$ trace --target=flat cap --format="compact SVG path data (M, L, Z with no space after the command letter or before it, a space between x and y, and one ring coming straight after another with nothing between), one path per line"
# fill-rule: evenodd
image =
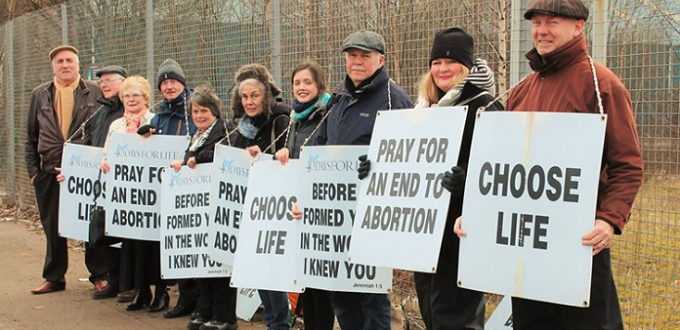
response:
M374 32L365 30L361 30L351 34L344 40L342 50L343 52L349 49L354 48L366 51L376 51L382 54L386 53L385 52L385 42L382 36Z
M56 47L50 51L49 56L50 60L52 60L57 53L63 50L69 50L78 55L79 53L78 49L70 45L61 45Z
M126 78L128 77L128 73L127 70L120 66L114 65L109 65L111 66L107 66L96 72L96 76L100 78L103 74L112 73L116 73Z
M554 16L558 16L584 20L587 20L589 16L589 10L587 5L581 0L533 0L528 6L524 14L525 19L530 20L535 13Z

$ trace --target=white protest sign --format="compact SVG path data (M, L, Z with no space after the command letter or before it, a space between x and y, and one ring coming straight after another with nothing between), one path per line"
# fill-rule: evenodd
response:
M503 297L501 301L494 311L489 319L484 326L486 330L512 330L513 328L512 308L511 297Z
M162 172L161 215L161 274L164 279L186 278L223 277L230 277L231 270L225 265L210 258L208 254L209 247L213 241L208 232L211 197L213 163L195 165L195 170L183 165L178 173L171 168L167 168Z
M222 145L217 145L214 155L213 170L213 183L211 193L212 199L211 204L209 234L212 239L208 252L211 258L232 267L237 244L237 240L247 188L251 157L246 150Z
M293 219L290 209L297 200L296 194L299 184L299 160L292 160L284 166L277 161L265 160L271 155L265 155L251 167L243 216L240 226L238 240L239 244L235 255L232 279L232 287L254 288L288 292L301 292L303 286L299 280L299 273L295 267L298 247L298 229L299 221Z
M357 176L358 156L368 153L368 146L333 146L329 147L304 147L300 157L301 163L299 205L303 211L302 226L300 230L300 249L297 268L302 270L301 278L306 287L310 287L334 291L355 292L386 293L392 286L392 269L351 263L347 261L356 209L356 198L360 181Z
M94 204L95 195L97 199L97 205L102 206L104 201L102 197L102 186L105 186L103 175L98 182L99 169L102 157L102 148L67 143L64 148L62 158L62 173L66 178L60 185L60 198L58 230L60 236L62 237L80 240L88 242L89 236L89 219L91 208Z
M371 173L361 183L357 206L357 215L352 234L352 243L349 255L352 262L431 273L435 273L451 194L440 185L444 172L456 166L466 117L467 107L435 108L378 112L368 154L371 164Z
M250 321L253 316L261 304L262 303L258 293L257 289L236 288L238 293L236 303L236 316L246 321Z
M589 307L592 258L592 247L581 245L581 237L594 227L596 204L606 122L601 115L545 112L483 112L476 122L467 175L463 211L463 228L469 235L460 239L459 285L465 288L523 298L580 307Z
M106 213L106 225L107 235L118 237L154 241L158 241L160 234L160 206L161 172L162 168L169 166L171 161L183 157L188 141L185 137L153 135L147 139L137 134L120 133L114 133L109 137L107 154L110 170L107 174L107 186L111 188L107 190Z

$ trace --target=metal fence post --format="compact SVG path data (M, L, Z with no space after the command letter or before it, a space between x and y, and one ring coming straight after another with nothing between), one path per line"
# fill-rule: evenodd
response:
M281 50L281 35L280 6L280 0L272 0L272 4L271 8L272 12L272 27L271 31L272 47L272 73L278 86L282 86Z
M62 44L66 45L69 43L68 40L68 22L67 5L62 3L61 7L61 11L62 31Z
M13 203L17 202L15 189L16 175L15 135L16 131L15 126L14 86L14 22L10 21L6 24L5 35L6 44L4 68L8 69L4 72L6 80L5 88L6 112L6 127L8 148L6 148L7 156L7 172L8 176L6 181L7 199Z
M146 75L149 82L152 87L151 90L151 100L155 100L154 97L155 86L154 63L154 39L153 41L154 28L153 19L154 21L153 8L153 0L146 0L146 12L145 19L146 27L145 25L146 33L147 67L147 71Z
M531 72L528 62L524 60L524 54L528 51L533 48L533 43L531 35L531 27L530 22L524 19L523 14L523 10L528 6L529 0L512 0L511 26L510 69L510 83L508 88L512 87L522 78Z
M609 25L608 18L609 0L595 0L595 6L594 15L591 16L593 24L592 35L592 39L593 58L600 63L606 66L607 60L607 49Z

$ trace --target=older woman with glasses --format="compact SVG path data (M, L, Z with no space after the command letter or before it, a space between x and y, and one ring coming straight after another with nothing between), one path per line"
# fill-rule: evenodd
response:
M134 286L138 293L132 303L126 307L126 311L133 311L147 307L149 312L159 312L167 307L170 299L167 291L165 282L160 278L160 246L159 242L135 240L123 240L123 250L129 250L134 251ZM150 110L151 89L148 81L140 76L133 76L128 78L122 83L119 93L125 109L123 117L114 121L109 128L107 139L105 144L104 155L101 165L101 169L105 173L110 170L106 150L110 135L117 132L135 134L141 126L149 124L154 115ZM155 294L152 301L150 285L155 285Z

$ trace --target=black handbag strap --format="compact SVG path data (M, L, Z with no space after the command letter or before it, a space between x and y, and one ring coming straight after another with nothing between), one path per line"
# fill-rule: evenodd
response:
M95 209L97 206L97 198L99 194L100 196L102 189L103 191L103 186L101 183L102 170L100 168L98 175L97 181L99 184L99 191L97 191L97 185L95 185L93 197L94 207Z

